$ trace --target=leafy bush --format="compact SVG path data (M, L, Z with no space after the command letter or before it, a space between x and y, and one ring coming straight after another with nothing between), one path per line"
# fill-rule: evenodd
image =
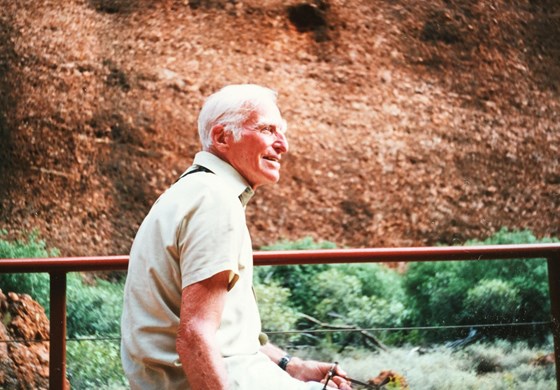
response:
M412 325L447 325L479 323L487 323L495 321L514 322L548 321L550 309L546 261L542 259L516 259L501 261L493 260L411 263L404 279L404 285L408 298L407 305L410 309L410 320ZM503 229L485 241L467 241L467 245L484 245L547 242L556 241L552 239L537 240L529 231L513 232Z
M91 285L85 284L81 276L77 274L68 274L68 289L67 296L68 300L67 317L67 332L69 337L87 336L96 335L116 335L120 334L120 318L122 311L123 295L124 287L123 282L110 282L102 279L96 278Z
M401 326L405 313L403 302L404 297L399 277L394 270L375 264L343 264L330 266L327 270L320 272L308 287L308 294L314 297L314 308L309 314L323 322L338 326L363 328ZM345 345L351 344L362 345L364 341L360 334L352 333L327 335L327 341L339 342ZM384 276L388 277L380 284L370 283L376 280L382 280Z
M56 249L47 249L45 241L39 239L39 234L37 230L33 230L32 232L28 233L26 239L19 239L12 241L0 238L0 258L44 258L58 255L59 251ZM3 230L0 230L0 237L3 237L7 235L7 231Z
M255 292L257 299L264 330L269 333L282 332L287 332L295 329L296 322L298 318L298 314L294 308L290 306L290 291L286 288L279 286L277 282L273 281L266 284L255 284ZM271 334L270 336L274 343L284 345L289 343L297 337L292 335Z
M355 276L351 275L346 275L334 266L330 266L327 270L318 273L314 279L308 282L306 289L311 298L313 311L306 313L314 316L320 320L327 321L332 318L332 313L340 317L347 313L348 308L356 304L358 300L362 297L361 293L362 287L360 280Z
M118 338L120 334L120 318L122 310L123 288L123 282L111 282L97 278L93 279L89 284L84 282L81 274L68 274L67 307L67 334L69 338L77 338L78 341L71 341L67 343L68 357L68 367L69 379L73 388L80 389L89 389L99 387L106 389L114 389L121 388L126 383L120 360L119 342L115 340L101 340L105 338ZM96 340L79 340L81 338L87 339L92 337Z
M402 276L397 272L381 264L366 263L364 264L342 264L337 266L344 274L357 276L362 286L362 293L367 296L372 296L374 295L381 296L389 300L404 300L405 293L402 287Z
M288 289L291 293L291 306L300 312L309 313L313 307L313 296L306 291L309 281L314 279L318 273L328 268L328 265L292 265L288 266L267 266L257 267L255 273L255 283L266 283L272 280L277 281L279 285ZM324 249L332 249L336 247L334 243L326 241L315 243L311 237L306 237L296 241L281 241L273 245L261 247L261 250L301 250Z
M71 341L67 343L67 371L69 380L73 389L90 389L94 388L113 389L125 389L127 383L121 366L119 344L117 341L81 340L76 341Z
M467 319L471 319L479 317L484 317L487 322L505 322L516 316L521 303L519 292L510 282L496 279L483 280L476 286L468 290L463 305Z
M291 297L286 304L298 312L306 314L324 323L364 327L385 326L398 326L405 316L404 295L400 276L394 271L378 264L338 264L336 265L307 265L260 267L257 271L256 285L273 282L291 292ZM334 244L328 242L314 243L309 237L299 241L291 242L284 241L275 245L262 248L275 250L288 249L334 249ZM337 342L341 341L345 343L352 339L352 333L332 336L328 335L325 340ZM298 323L300 329L308 329L312 325L306 319ZM263 320L265 327L269 325Z
M0 288L5 292L25 293L33 297L39 303L43 306L48 314L49 306L49 297L50 285L48 273L28 273L8 274L0 273ZM47 249L45 241L39 239L38 231L35 230L27 234L26 238L13 241L3 239L8 233L4 230L0 230L0 258L44 258L59 255L58 249Z
M118 334L120 330L120 314L122 310L122 298L123 288L122 284L113 283L96 278L92 285L86 285L78 274L68 274L67 307L67 316L68 336L103 334ZM34 299L44 307L48 316L49 306L49 275L45 273L22 273L20 274L0 274L0 287L3 291L29 294ZM43 258L59 255L58 249L48 249L45 241L41 240L37 231L30 232L26 239L11 241L0 239L0 258ZM6 235L6 231L0 231L0 236Z
M391 285L386 281L375 288L368 284L367 275L370 275L370 280L381 280L380 274L388 276L395 272L376 264L363 264L354 268L350 265L334 265L318 274L315 280L308 286L308 290L317 302L314 307L313 314L319 319L326 321L332 320L334 314L336 319L335 323L358 325L362 327L389 326L399 326L403 314L404 308L401 300L403 296L398 280L394 279L395 284ZM385 284L391 287L384 288Z

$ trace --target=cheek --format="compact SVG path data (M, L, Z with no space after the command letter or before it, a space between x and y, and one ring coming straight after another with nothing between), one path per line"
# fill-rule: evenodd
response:
M245 168L246 169L250 171L259 171L261 168L262 164L260 156L258 153L249 152L245 151L240 160L241 163Z

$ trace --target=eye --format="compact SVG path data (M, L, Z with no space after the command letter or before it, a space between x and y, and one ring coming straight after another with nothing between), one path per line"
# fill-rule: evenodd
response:
M258 131L262 134L269 136L275 135L276 134L276 130L274 126L269 125L265 125L258 128Z
M260 132L263 134L267 135L271 135L275 134L275 129L271 126L265 126L261 128Z

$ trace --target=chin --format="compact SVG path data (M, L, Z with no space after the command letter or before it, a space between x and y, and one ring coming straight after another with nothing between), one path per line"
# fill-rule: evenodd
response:
M274 184L278 183L279 179L280 179L280 175L278 174L275 175L271 177L269 177L269 182L270 184Z
M270 176L264 177L254 186L255 188L259 186L268 185L272 185L278 183L280 176L278 175L274 176Z

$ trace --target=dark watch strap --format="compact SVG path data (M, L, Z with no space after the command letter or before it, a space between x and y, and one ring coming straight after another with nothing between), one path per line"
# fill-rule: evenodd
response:
M285 371L288 364L292 358L289 354L286 354L286 355L282 357L278 363L278 366L281 368Z

